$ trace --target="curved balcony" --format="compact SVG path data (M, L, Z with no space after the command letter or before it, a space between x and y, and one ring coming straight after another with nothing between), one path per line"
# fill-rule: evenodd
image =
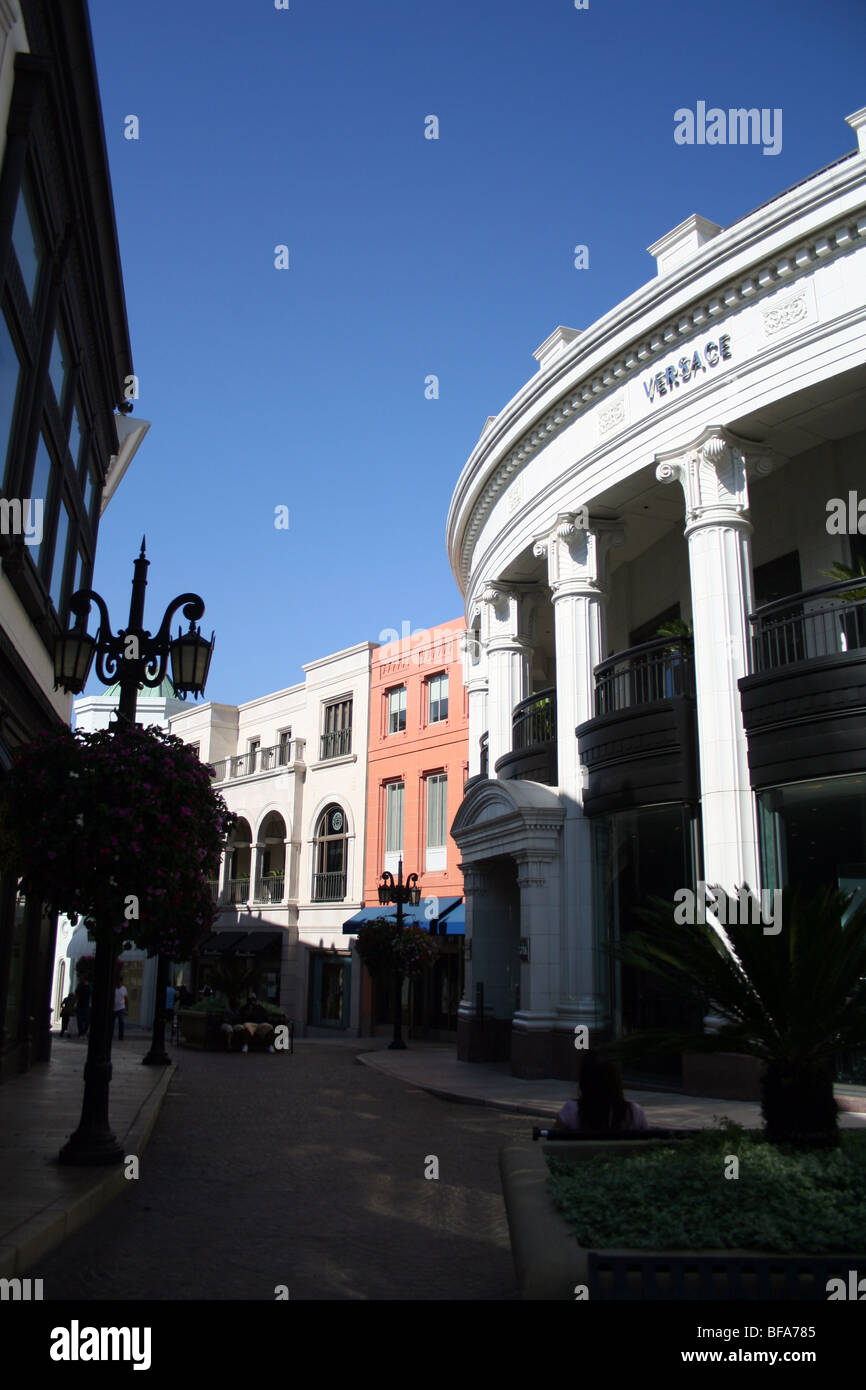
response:
M614 655L595 668L595 717L577 728L580 761L588 774L583 806L587 814L600 814L667 802L695 802L698 798L697 730L692 638L683 636L654 639Z
M752 630L753 674L739 680L752 786L758 788L794 781L866 771L866 578L839 581L794 594L756 609L749 618Z
M693 638L683 636L654 639L617 654L595 667L595 711L597 717L637 706L680 697L694 697Z
M552 688L534 694L515 705L512 716L512 751L499 758L495 765L496 776L503 780L529 780L552 786L557 785L556 690Z

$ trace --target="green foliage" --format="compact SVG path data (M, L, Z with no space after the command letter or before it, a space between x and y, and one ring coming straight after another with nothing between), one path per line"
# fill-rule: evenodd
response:
M608 1055L631 1060L649 1053L678 1051L731 1052L755 1056L768 1064L769 1090L764 1092L764 1116L771 1138L809 1143L836 1142L836 1112L832 1102L832 1063L837 1055L866 1049L866 903L854 910L843 926L849 895L825 889L806 901L796 890L785 889L781 902L781 931L767 934L761 923L739 922L736 900L725 897L725 939L709 923L677 924L672 904L655 898L652 907L638 913L649 929L633 932L610 951L624 963L664 979L668 986L725 1020L715 1033L645 1033L629 1036L605 1048Z
M842 581L866 576L866 565L861 559L855 568L836 561L829 570L822 570L821 575L835 581ZM866 588L843 592L840 596L844 602L861 601L866 597Z
M584 1249L712 1250L735 1249L801 1253L859 1253L866 1251L866 1133L844 1132L841 1145L832 1151L810 1152L770 1144L765 1137L729 1124L726 1128L666 1144L647 1152L578 1160L550 1157L549 1191ZM739 1158L739 1177L724 1178L727 1155Z
M439 947L437 939L424 929L414 925L404 926L399 932L395 920L382 917L359 927L355 944L361 958L373 977L397 970L401 974L410 978L421 974L438 957Z

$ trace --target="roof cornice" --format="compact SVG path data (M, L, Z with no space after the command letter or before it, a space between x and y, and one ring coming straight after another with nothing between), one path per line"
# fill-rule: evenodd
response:
M505 407L477 443L458 480L448 513L446 536L451 566L462 594L466 595L475 541L499 495L533 455L583 412L633 376L643 373L654 360L675 350L677 342L745 303L759 299L816 262L831 260L866 238L866 217L856 215L866 204L866 157L853 153L798 184L731 225L699 249L688 261L640 288L588 328L548 369L533 376ZM849 203L845 212L837 205Z

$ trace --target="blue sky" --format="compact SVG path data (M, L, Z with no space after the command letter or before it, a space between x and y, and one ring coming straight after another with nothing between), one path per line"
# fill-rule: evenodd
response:
M291 0L287 11L268 0L89 0L135 365L141 387L134 413L153 425L101 523L95 579L117 627L125 622L134 557L145 531L150 559L147 623L154 630L170 597L187 588L202 593L217 643L206 696L235 704L301 680L301 663L401 626L432 627L463 612L444 546L445 520L454 485L488 415L496 414L537 368L531 354L560 322L582 330L654 275L656 265L644 249L694 211L724 226L857 145L844 116L866 104L866 7L861 0L729 0L687 5L667 0L590 0L586 11L567 0ZM757 146L685 146L674 143L674 111L708 106L782 109L782 149L772 156ZM589 249L589 269L575 270L573 247ZM428 115L439 117L439 140L424 139ZM274 268L277 245L289 247L289 269ZM128 115L139 117L139 140L123 136ZM425 378L439 377L439 399L425 399ZM289 530L273 526L277 506L289 508Z

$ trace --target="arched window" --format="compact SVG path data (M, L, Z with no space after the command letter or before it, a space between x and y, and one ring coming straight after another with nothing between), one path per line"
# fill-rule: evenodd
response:
M340 806L333 804L326 808L319 819L316 830L314 849L314 869L312 899L319 902L341 901L346 897L347 827L345 814Z

